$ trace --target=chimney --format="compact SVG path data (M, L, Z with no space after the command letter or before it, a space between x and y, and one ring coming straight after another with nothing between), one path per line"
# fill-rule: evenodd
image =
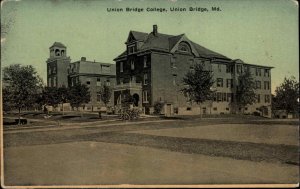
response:
M157 29L157 25L153 25L153 35L156 36L158 32Z
M81 57L81 61L86 61L86 57Z

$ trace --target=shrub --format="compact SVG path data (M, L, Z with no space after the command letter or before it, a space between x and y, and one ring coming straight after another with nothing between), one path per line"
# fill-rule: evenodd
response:
M155 102L154 107L154 114L160 114L164 105L164 103L162 102Z
M140 112L138 108L125 108L121 110L120 114L120 118L123 120L129 120L138 119L140 114Z

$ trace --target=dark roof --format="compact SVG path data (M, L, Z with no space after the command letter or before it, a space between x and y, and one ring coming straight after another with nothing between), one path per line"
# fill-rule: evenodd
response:
M155 36L152 32L148 34L146 33L134 31L130 31L130 35L132 34L135 39L139 41L143 41L143 45L140 47L139 51L153 50L157 50L165 52L170 52L171 50L176 44L184 35L184 34L177 35L177 36L158 33ZM225 59L229 60L229 58L223 55L213 51L201 46L198 44L191 41L190 41L193 45L201 57L212 58L218 58ZM126 51L125 51L116 58L120 58L126 55Z
M49 48L55 47L53 46L57 47L66 48L66 46L59 42L54 42L54 44Z
M192 42L197 51L200 55L201 56L208 58L216 58L229 59L229 58L223 55L210 50L196 43Z
M147 33L134 31L130 31L136 40L140 41L144 41L145 39L148 35Z
M182 35L174 36L169 38L169 48L172 49L178 41L179 40L181 39L184 34L180 34Z

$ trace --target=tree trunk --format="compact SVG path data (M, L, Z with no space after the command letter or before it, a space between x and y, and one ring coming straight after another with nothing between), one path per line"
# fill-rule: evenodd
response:
M62 103L62 113L64 116L64 105L63 104L65 103Z
M202 114L201 103L199 104L200 112L200 119L202 119Z

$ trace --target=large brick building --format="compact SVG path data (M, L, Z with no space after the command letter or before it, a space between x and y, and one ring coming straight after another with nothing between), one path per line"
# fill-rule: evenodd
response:
M239 60L233 60L225 56L205 48L190 40L184 33L176 36L159 33L155 24L152 32L148 33L130 31L126 43L126 50L114 59L116 63L116 76L117 84L115 88L114 103L116 105L120 104L125 90L129 90L131 94L137 100L135 105L144 109L145 113L152 113L155 102L162 102L165 104L164 109L165 114L200 114L199 106L194 103L188 103L187 100L180 91L183 86L182 80L183 76L197 64L202 64L204 68L213 71L215 81L214 86L216 93L214 99L203 104L201 111L205 114L221 114L232 113L238 111L234 102L235 93L237 85L237 78L245 69L249 69L256 81L257 89L257 103L256 103L245 108L245 113L252 113L263 106L270 110L271 100L271 67L249 64ZM270 111L264 113L270 115Z
M67 87L79 83L87 85L89 88L91 96L90 102L85 105L86 110L96 110L104 106L103 102L100 101L99 93L101 86L105 85L109 85L112 89L115 84L115 66L114 64L95 62L97 61L87 61L85 57L82 57L80 61L71 62L70 57L67 57L67 50L66 46L59 42L55 42L50 48L50 56L46 62L47 64L47 86L52 87L60 87L64 86ZM111 103L108 105L113 105L111 99Z

